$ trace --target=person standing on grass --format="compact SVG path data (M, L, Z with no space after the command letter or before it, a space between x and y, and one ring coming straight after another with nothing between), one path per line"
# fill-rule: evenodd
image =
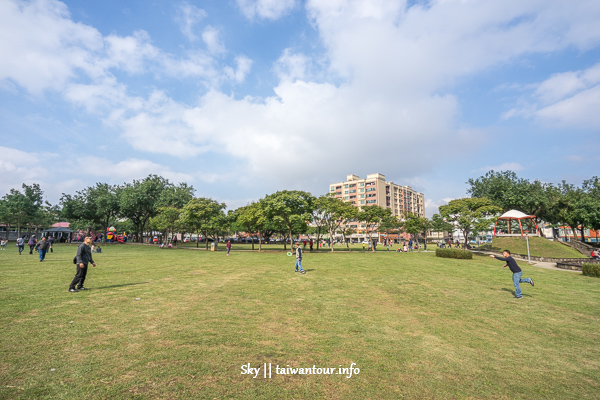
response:
M30 246L30 253L28 254L32 255L37 242L35 237L36 236L32 235L29 240L28 243L29 248Z
M230 254L231 246L231 242L229 239L226 246L227 250L227 256L231 255Z
M24 250L25 240L25 235L22 237L17 239L17 243L19 255L21 255L22 251Z
M93 261L91 247L92 241L92 237L85 237L84 242L78 247L75 261L77 269L76 274L70 285L69 292L77 292L80 290L88 290L83 286L87 274L88 264L91 262L94 268L97 264Z
M39 253L40 262L44 261L46 254L47 251L49 247L49 242L48 242L46 237L42 237L42 238L35 246L35 248Z
M504 257L497 257L494 255L490 255L490 257L506 262L506 265L502 266L504 267L508 266L513 274L513 282L515 289L515 298L520 299L522 298L522 292L520 287L520 283L529 283L534 287L534 281L530 278L521 279L522 273L521 268L517 265L516 261L512 258L509 250L504 250L503 253Z
M302 250L299 243L296 243L296 257L295 272L301 271L299 272L302 274L306 273L305 272L301 264L302 258Z
M50 236L48 239L49 246L50 252L53 252L53 247L54 237Z

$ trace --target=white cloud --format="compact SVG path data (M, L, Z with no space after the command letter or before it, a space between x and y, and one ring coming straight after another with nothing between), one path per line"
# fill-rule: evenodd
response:
M110 35L105 38L108 66L114 66L129 72L143 72L147 66L145 60L153 60L158 58L161 52L151 44L150 36L144 31L135 31L133 36L122 37L114 35Z
M225 52L225 47L220 39L219 34L219 30L216 28L211 26L207 26L204 30L202 34L202 38L208 49L210 53L215 54L220 54Z
M205 51L193 50L186 52L183 57L176 57L155 47L146 31L139 30L128 36L120 36L113 34L103 37L95 28L72 21L67 7L57 0L33 0L29 2L14 0L0 1L0 52L3 56L0 60L0 88L11 91L15 90L13 82L33 94L40 95L47 90L65 92L69 99L81 100L82 90L88 93L88 102L94 102L89 95L95 90L99 96L105 98L127 89L122 83L115 80L113 72L117 70L139 75L151 72L160 77L175 78L199 78L199 82L209 88L214 88L227 79L237 82L243 81L251 63L247 57L241 56L237 57L238 70L234 71L228 66L220 67L218 61ZM207 27L202 36L210 52L218 55L226 50L219 37L218 29ZM181 7L183 20L189 29L204 16L205 12L185 3ZM112 95L101 93L107 89Z
M152 162L153 161L131 158L118 162L94 156L87 156L77 159L77 164L81 167L85 167L86 172L90 175L104 179L113 182L130 182L136 179L140 179L152 174L162 176L174 183L185 182L190 182L194 180L193 174L174 172L170 167Z
M0 176L3 176L0 193L7 192L12 188L20 188L22 182L29 182L33 180L46 177L48 173L44 165L58 159L58 154L54 153L30 153L11 148L0 146L0 153L2 156L0 159Z
M439 199L435 201L431 199L427 198L426 197L425 202L426 217L430 218L435 214L439 213L439 207L445 205L449 203L449 201L454 200L454 198L445 198Z
M186 2L184 2L179 5L176 19L180 24L180 28L182 32L187 39L191 41L197 40L197 37L194 32L195 25L197 25L201 20L205 19L208 15L206 11Z
M288 14L295 6L295 0L236 0L237 5L245 16L249 19L263 19L276 20Z
M600 103L600 62L584 70L576 71L570 71L553 75L548 79L534 86L535 90L529 98L521 99L519 106L508 111L503 117L507 118L522 116L528 118L535 118L550 125L597 129L600 129L600 115L597 108Z
M310 58L303 54L292 54L290 49L285 49L283 53L277 61L275 65L275 70L280 80L304 80L308 78L308 71L311 62Z
M248 74L250 73L251 67L253 63L251 59L243 55L241 55L234 58L237 66L237 70L227 66L223 69L225 73L229 79L239 83L243 82Z
M73 22L70 18L67 7L61 2L50 0L36 0L29 2L6 0L0 3L0 53L2 57L0 61L0 80L9 79L33 93L38 94L48 88L59 90L64 84L77 75L79 70L84 71L91 76L96 76L102 73L89 55L102 49L103 45L102 37L96 29Z
M271 97L261 98L228 96L218 89L223 82L241 83L246 80L253 62L246 56L236 56L234 67L215 57L226 53L219 30L208 25L201 35L209 51L184 51L184 57L176 57L156 47L147 33L138 30L129 36L102 36L96 29L72 21L64 4L54 0L21 1L7 0L0 3L0 79L8 89L14 83L34 94L54 89L71 102L99 115L136 150L185 158L189 164L209 152L243 165L246 171L275 182L290 182L291 171L303 171L301 178L313 183L315 174L345 176L350 165L355 171L400 170L400 180L434 169L446 157L460 157L474 151L473 141L478 129L462 129L458 120L461 113L459 99L450 90L462 79L503 64L516 62L521 57L573 48L583 51L600 43L600 2L595 0L572 2L537 0L502 0L481 2L450 0L408 6L405 0L307 0L306 10L325 47L326 71L312 72L317 66L307 54L284 49L272 68L279 80ZM527 107L513 112L562 121L599 126L594 107L600 101L596 68L552 77L538 87ZM265 0L237 0L237 5L248 18L276 20L296 7L295 1ZM181 101L161 85L165 79L197 78L193 83L205 88L192 102ZM184 2L180 8L181 31L193 41L198 23L208 16L205 11ZM134 96L115 69L137 76L151 71L157 78L150 94L135 92ZM511 162L494 168L520 170L522 166ZM140 171L161 167L137 162Z

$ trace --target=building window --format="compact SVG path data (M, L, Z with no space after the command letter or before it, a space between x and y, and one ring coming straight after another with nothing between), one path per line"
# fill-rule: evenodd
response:
M374 191L377 189L373 187L371 188L367 188L366 191L369 192Z
M376 200L367 200L367 204L375 204L376 202Z

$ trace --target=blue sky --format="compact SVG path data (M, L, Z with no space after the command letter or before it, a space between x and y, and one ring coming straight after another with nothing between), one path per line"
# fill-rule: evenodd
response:
M281 189L303 189L317 195L327 192L329 183L343 181L347 174L365 175L378 172L396 183L409 185L425 194L428 217L450 199L464 197L468 180L491 170L515 170L520 177L558 183L563 179L575 184L600 173L600 2L594 0L572 2L545 0L439 0L435 1L339 0L245 0L92 2L43 0L0 0L0 195L25 183L39 183L50 202L57 203L61 193L72 193L99 182L118 184L154 174L195 186L197 196L212 197L235 208Z

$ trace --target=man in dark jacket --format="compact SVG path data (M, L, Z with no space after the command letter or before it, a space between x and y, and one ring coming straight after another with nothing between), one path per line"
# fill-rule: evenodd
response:
M37 242L36 237L32 235L29 240L28 243L28 244L30 248L30 253L28 254L32 255Z
M49 242L48 242L46 237L42 237L42 238L35 246L35 248L39 253L40 262L44 261L46 253L49 247Z
M76 256L76 260L77 271L75 276L73 280L70 285L69 292L78 292L78 290L89 290L83 287L86 276L89 262L91 262L94 268L97 264L93 261L91 247L92 241L91 237L86 237L83 242L78 248Z
M534 287L534 281L530 278L521 279L522 271L515 261L511 256L509 250L504 250L503 253L504 257L497 257L494 255L490 255L490 257L495 258L502 261L506 261L506 265L504 267L508 266L513 274L513 283L515 287L515 298L520 299L522 298L522 292L519 283L529 283Z

